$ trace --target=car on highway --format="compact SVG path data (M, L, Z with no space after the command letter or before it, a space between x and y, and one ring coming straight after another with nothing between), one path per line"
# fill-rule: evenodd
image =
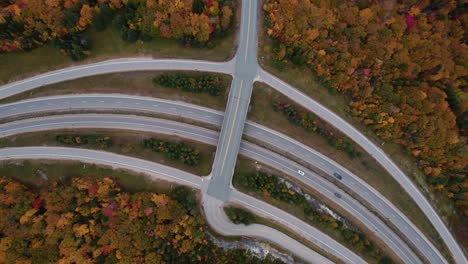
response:
M340 193L335 192L334 194L337 198L341 198L342 197Z
M333 174L337 179L341 180L342 178L342 177L339 173L335 172Z
M305 174L302 170L299 170L296 172L302 176L306 175Z

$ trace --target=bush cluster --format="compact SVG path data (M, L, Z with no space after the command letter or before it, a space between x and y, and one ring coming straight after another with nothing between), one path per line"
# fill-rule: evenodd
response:
M236 224L240 224L249 225L253 223L255 223L255 216L251 213L245 210L239 208L233 207L225 207L224 210L226 214L231 221Z
M185 164L192 166L197 166L200 161L200 156L199 151L192 148L182 143L164 141L157 138L150 138L142 140L142 143L145 148L149 148L156 152L164 153L165 157L169 159L175 160L179 160Z
M329 144L335 148L346 152L350 158L354 158L358 157L362 154L356 150L352 145L351 141L345 139L341 137L337 137L336 132L333 131L321 125L319 121L313 114L297 110L292 104L286 103L279 101L274 101L272 104L274 109L286 115L289 121L305 129L309 132L314 132L325 138Z
M112 146L113 142L111 138L107 136L103 135L77 135L61 134L56 136L56 141L63 144L70 145L87 145L89 144L94 145L98 145L99 147L103 147L107 148Z
M87 37L81 34L75 33L68 33L54 39L53 43L55 47L59 48L61 52L69 56L76 61L84 59L90 52L90 45L89 41Z
M184 74L176 73L170 74L163 74L157 77L153 78L153 82L155 85L159 85L171 88L181 89L185 91L196 93L208 93L213 96L217 96L221 94L225 87L224 82L219 77L205 74L200 76L189 76Z

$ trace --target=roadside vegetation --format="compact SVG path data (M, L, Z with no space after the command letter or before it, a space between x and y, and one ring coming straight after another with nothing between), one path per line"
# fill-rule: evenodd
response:
M355 226L351 226L348 221L344 222L342 217L337 218L315 207L311 201L311 196L303 192L300 188L293 186L288 182L283 180L277 176L259 171L247 173L236 173L233 179L233 185L240 190L245 191L263 199L276 205L280 204L284 205L283 209L303 219L313 226L317 227L321 230L342 243L372 263L378 263L381 261L386 261L388 257ZM245 215L241 214L233 216L243 217ZM300 214L296 214L295 211L300 211Z
M146 148L148 148L155 152L163 153L166 158L173 160L178 160L181 162L190 166L197 166L200 161L200 155L199 151L183 143L178 142L174 142L161 140L157 138L151 137L142 141L142 145Z
M231 77L227 75L213 73L191 72L174 72L144 71L142 72L132 72L109 74L102 75L83 78L40 87L36 89L22 93L0 100L0 103L4 103L13 102L26 99L56 95L91 93L114 93L135 95L182 101L224 111L230 86ZM210 87L214 94L206 90L199 87Z
M282 225L268 219L258 216L253 213L246 210L242 208L234 206L228 206L223 208L228 217L233 223L238 224L243 224L247 225L254 224L258 224L267 226L277 230L283 233L299 242L332 261L335 263L342 263L342 261L335 256L331 255L324 251L316 245L307 240L303 238L299 235L292 231L286 228ZM241 158L241 161L238 163L247 164L250 162Z
M78 130L54 131L31 133L23 134L0 139L0 147L35 146L68 146L98 150L102 150L152 161L183 170L201 176L205 176L210 173L212 165L212 158L216 148L197 142L183 139L176 137L151 133L147 133L127 131L103 130L95 129L97 130L87 130Z
M468 180L466 170L466 94L463 90L466 67L466 47L464 43L463 27L466 14L462 3L454 1L450 4L438 1L403 2L394 0L381 4L368 1L329 2L297 1L292 4L284 1L270 0L263 4L265 33L269 36L264 41L261 56L268 69L344 116L363 130L377 142L385 144L384 149L411 176L417 175L418 182L435 202L436 206L451 224L455 234L466 244L466 237L460 236L466 228L467 215L466 186ZM334 96L325 92L345 94L345 99L333 100ZM296 18L312 17L308 22Z
M218 96L223 93L226 86L219 77L206 74L207 75L195 76L188 76L183 74L177 73L171 74L163 74L152 79L154 84L176 89L180 89L184 91L195 93L207 93L212 96Z
M251 101L251 109L248 116L249 119L283 133L316 150L335 161L352 172L373 187L388 199L398 208L433 241L435 245L443 251L447 252L444 246L443 242L435 229L416 204L402 188L371 156L352 141L348 141L352 144L354 150L360 154L353 158L345 152L334 147L332 143L325 138L309 129L302 128L296 128L303 123L298 124L293 118L274 110L274 103L278 101L282 102L295 110L295 116L304 119L312 114L305 109L298 105L288 98L282 95L263 83L255 83ZM304 124L306 127L323 126L325 131L331 131L336 139L347 141L345 136L328 124L322 120L315 118L316 124L312 122ZM319 175L324 174L312 166L310 169L315 170ZM281 153L282 150L272 149Z
M247 211L240 208L234 207L224 207L224 210L229 219L235 224L240 224L249 225L256 222L255 216L251 213Z
M337 149L344 152L352 159L358 157L362 154L357 151L354 147L352 142L346 136L339 134L337 130L332 128L332 127L316 117L315 115L309 112L298 110L296 106L292 104L279 100L275 100L272 104L273 109L278 112L285 115L291 123L302 128L306 130L310 133L314 132L316 133L326 140L328 144Z
M28 187L15 180L2 176L0 180L0 210L4 220L9 219L13 221L0 221L0 225L6 234L0 239L0 254L5 262L19 261L39 263L62 262L74 262L78 263L95 262L110 263L123 262L154 263L180 261L187 263L260 263L282 263L269 257L262 261L245 250L224 250L214 244L209 238L209 230L198 209L198 203L192 191L183 187L176 187L165 193L142 191L131 193L124 191L111 177L71 177L65 182L52 181L38 188Z
M64 134L60 134L56 136L56 141L62 144L69 145L78 146L82 146L87 145L89 144L98 146L100 148L106 148L110 147L114 144L113 143L112 139L108 136L95 134L93 135L82 135Z
M54 2L28 1L6 2L0 5L0 54L1 65L8 65L0 76L0 82L5 82L17 77L64 66L78 60L100 60L113 57L134 56L181 57L218 60L225 60L232 56L234 49L234 30L236 14L236 1L204 1L182 2L178 5L175 1L161 2L151 0L125 1L112 1L95 2L85 1L67 1L64 5ZM47 14L48 20L40 19ZM48 63L44 65L44 58Z

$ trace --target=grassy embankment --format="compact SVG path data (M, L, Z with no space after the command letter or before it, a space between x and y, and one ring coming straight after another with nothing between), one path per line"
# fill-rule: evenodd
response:
M255 215L255 213L236 206L229 205L229 206L223 208L228 217L233 223L238 224L250 225L251 224L259 224L267 226L275 229L285 234L308 247L336 263L343 263L342 261L334 256L329 254L313 244L286 228L281 225L259 216Z

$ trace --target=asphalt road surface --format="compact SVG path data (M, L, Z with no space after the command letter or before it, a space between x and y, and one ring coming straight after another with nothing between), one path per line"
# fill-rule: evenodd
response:
M235 70L221 130L219 143L216 152L212 170L212 181L208 189L208 194L222 201L226 200L230 192L230 188L242 136L244 125L249 107L250 99L253 87L253 81L256 75L257 66L257 43L256 22L258 3L252 0L247 0L242 2L242 16L240 34L239 46L235 57Z
M59 112L70 109L75 110L95 109L102 110L130 110L149 113L181 116L185 118L219 126L222 121L223 113L218 111L185 103L136 96L116 95L71 95L65 96L38 98L0 106L0 118L14 117L26 113ZM335 171L343 176L342 183L371 204L379 214L386 218L390 222L415 245L418 250L429 259L436 259L440 254L421 232L393 205L374 189L356 176L332 160L311 149L305 145L292 139L285 135L251 122L247 122L244 131L245 135L252 137L274 147L288 152L292 156L305 161L311 165L320 169L332 176ZM298 168L292 167L291 172L295 178L303 177L297 173ZM430 262L439 263L434 260Z
M233 75L234 70L234 60L227 62L215 62L191 60L167 59L137 58L120 59L108 60L101 62L71 67L38 75L33 77L0 86L0 99L24 92L43 86L65 81L86 77L103 74L115 73L133 71L179 70L213 72L222 73Z
M358 144L384 167L389 173L403 188L417 204L438 232L446 244L456 262L461 264L468 263L463 251L442 220L424 195L408 176L406 176L403 172L380 148L355 128L343 119L329 110L325 107L288 84L263 70L259 70L259 74L256 80L263 82L267 84L307 109L334 126ZM435 261L438 259L438 261L432 263L447 262L432 254L431 259Z
M7 123L0 126L0 137L4 137L16 134L50 130L81 128L89 128L126 129L140 131L160 133L188 138L208 144L215 145L218 141L218 133L209 129L201 128L168 120L124 115L109 115L88 114L84 115L71 115L36 118ZM357 201L344 193L334 185L312 172L294 162L251 143L243 142L240 149L240 153L250 158L272 167L300 180L320 193L354 216L374 232L379 237L407 263L421 263L418 259L400 238L372 213L365 208ZM281 223L286 223L291 222L291 219L282 219ZM304 176L297 173L298 168L305 172ZM335 193L341 193L341 198L336 198ZM281 214L275 213L271 215L279 215ZM279 219L273 219L275 222ZM209 186L213 186L211 182Z
M95 164L108 166L121 169L126 169L145 174L154 180L163 180L188 186L205 192L209 181L186 172L159 164L126 156L100 151L74 148L54 147L22 147L18 148L0 148L0 160L36 159L41 160L65 160L78 161ZM205 215L208 222L218 233L226 235L255 237L260 238L278 245L306 261L312 263L332 263L331 261L277 230L263 225L256 224L247 226L241 225L235 225L228 220L221 207L222 202L214 198L204 195L203 206L205 210ZM320 245L337 245L335 247L330 248L332 254L344 255L345 257L354 261L347 263L364 263L362 260L353 262L361 259L356 255L316 229L309 227L304 227L308 235L303 237L311 236ZM266 203L266 209L260 204L261 210L267 211L272 207ZM241 197L235 200L237 202L246 199ZM294 228L298 229L302 227L296 227L290 224ZM249 198L251 201L256 199Z
M227 236L236 236L240 235L259 238L268 241L274 240L281 247L286 249L307 261L313 263L334 263L319 254L311 250L302 244L275 229L263 225L253 224L247 226L243 225L236 225L231 222L223 212L225 202L212 197L210 199L206 199L203 203L204 210L206 214L213 215L210 219L210 225L214 227L221 234ZM345 259L352 259L348 263L365 263L356 255L336 242L330 239L325 235L319 231L309 226L304 226L305 229L300 232L301 236L309 238L324 250L330 249L329 254L338 254ZM246 208L248 210L255 210L254 213L269 211L273 206L264 203L258 207L254 207L245 200L247 199L237 198L226 201L230 204L236 204ZM295 229L300 229L302 226L287 225ZM336 245L336 248L332 248L328 245ZM263 209L262 205L267 206ZM258 200L248 197L259 202Z
M251 91L253 79L265 82L301 105L314 112L321 118L329 122L359 144L379 162L400 184L416 202L441 236L457 263L468 263L464 253L441 219L421 192L416 186L385 154L382 150L344 120L334 114L317 102L282 81L260 69L256 62L256 27L257 1L246 0L242 1L242 11L240 41L240 46L233 60L221 63L187 60L161 60L134 58L129 58L73 67L40 75L35 77L5 85L0 88L0 99L48 84L94 75L115 72L146 70L193 70L228 73L234 76L233 86L228 102L226 118L222 127L221 138L217 153L217 159L213 168L213 174L216 181L220 180L226 190L228 181L229 182L237 154ZM225 198L225 194L212 189L209 193L222 199ZM430 259L438 260L440 254L431 253Z

